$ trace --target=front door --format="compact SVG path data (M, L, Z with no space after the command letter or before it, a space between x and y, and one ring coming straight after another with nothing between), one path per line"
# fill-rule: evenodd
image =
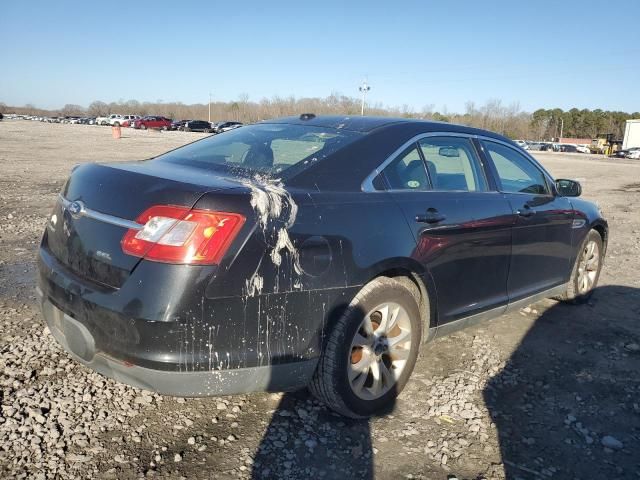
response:
M518 300L566 282L570 274L570 260L572 253L572 227L573 217L572 206L567 198L556 196L550 184L551 179L533 162L514 148L502 143L483 140L481 144L486 155L490 158L500 183L500 188L510 203L515 219L513 230L513 244L508 284L510 301Z

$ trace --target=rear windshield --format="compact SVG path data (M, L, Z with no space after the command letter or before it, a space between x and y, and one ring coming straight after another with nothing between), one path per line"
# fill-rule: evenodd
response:
M257 124L242 127L192 143L157 157L156 160L210 170L216 170L244 175L259 173L271 175L280 174L295 165L310 164L323 159L357 139L363 135L357 132L302 125L276 124Z

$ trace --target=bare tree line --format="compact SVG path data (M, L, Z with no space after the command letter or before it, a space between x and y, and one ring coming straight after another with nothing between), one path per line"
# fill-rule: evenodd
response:
M496 98L478 107L474 102L467 102L464 113L449 113L444 107L443 111L434 111L434 105L427 105L417 112L406 105L399 107L388 107L381 104L367 105L366 115L428 119L461 124L494 131L509 137L536 140L549 140L559 136L561 130L564 137L594 138L599 134L612 133L618 138L622 137L625 120L632 118L640 118L640 112L631 113L599 110L573 109L566 111L559 109L539 109L532 113L523 111L518 103L506 104ZM282 97L265 98L259 101L250 101L248 95L244 94L234 101L226 102L217 101L211 103L211 121L240 121L244 123L252 123L266 119L311 112L317 115L360 115L360 99L335 93L323 98L308 98ZM0 111L31 115L62 116L101 116L113 113L145 115L159 115L174 119L209 119L209 104L186 104L179 102L140 102L136 100L113 102L94 101L87 108L69 103L59 110L44 110L31 105L20 107L8 107L0 102Z

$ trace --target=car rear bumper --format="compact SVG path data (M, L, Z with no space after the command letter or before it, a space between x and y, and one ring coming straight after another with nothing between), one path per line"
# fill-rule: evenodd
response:
M98 350L93 336L87 327L58 308L38 288L37 292L40 302L43 315L50 331L59 344L77 361L105 376L141 389L149 390L168 395L193 397L201 396L225 395L261 391L287 391L304 387L310 379L316 367L317 359L265 366L229 369L216 369L193 371L174 371L158 370L133 364L116 359Z

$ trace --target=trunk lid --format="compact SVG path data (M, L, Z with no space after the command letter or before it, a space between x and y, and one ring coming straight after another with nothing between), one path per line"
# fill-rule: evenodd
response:
M167 163L143 161L144 162L109 164L91 164L83 165L74 170L64 187L48 222L43 244L60 262L78 276L106 286L117 288L121 286L141 259L122 252L121 242L127 230L140 214L153 205L170 205L191 207L207 192L241 187L234 180L187 167Z

